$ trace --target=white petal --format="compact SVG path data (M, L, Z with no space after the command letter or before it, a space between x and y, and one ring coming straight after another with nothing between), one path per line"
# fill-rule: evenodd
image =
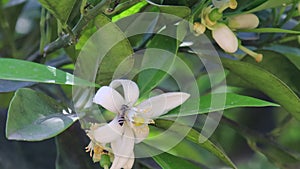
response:
M134 157L134 153L132 151L132 153L126 164L122 167L125 169L131 169L134 163L134 159L135 161Z
M136 144L141 142L142 141L146 138L148 137L149 133L149 129L148 124L145 124L141 126L137 126L133 127L133 129L135 137L135 142Z
M125 103L123 98L117 91L110 87L104 86L97 91L97 92L93 100L93 102L99 104L106 109L112 112L116 112L115 113L119 112L123 104Z
M217 24L212 31L212 35L214 39L217 43L225 52L232 53L236 52L238 48L238 40L236 36L231 30L232 29L228 28L225 24L220 24L222 23L218 24Z
M114 158L113 163L110 169L120 169L125 166L132 155L133 154L134 142L134 135L132 130L128 126L124 125L125 130L123 136L120 138L110 143L114 154Z
M124 130L124 127L120 126L120 125L117 118L114 119L109 123L94 130L92 134L93 134L95 141L97 141L99 143L109 143L119 138L121 138L122 135Z
M180 105L186 101L189 98L190 94L181 92L170 92L172 93L167 93L152 97L138 105L137 107L138 111L139 109L144 111L146 113L142 114L143 116L151 119L159 116Z
M118 80L114 80L110 83L110 87L114 88L115 89L121 85L123 88L125 101L127 105L131 107L137 100L139 96L139 89L136 83L130 80L126 80L120 79Z

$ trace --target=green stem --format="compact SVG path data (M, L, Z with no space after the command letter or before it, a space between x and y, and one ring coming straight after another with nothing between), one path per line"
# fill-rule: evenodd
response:
M43 51L43 49L46 43L45 44L46 40L46 35L45 26L46 16L46 12L45 8L42 8L41 11L40 26L40 36L41 34L40 43L40 50L39 50L41 54Z
M6 17L4 13L2 2L1 0L0 3L0 26L3 31L4 38L7 42L11 51L11 53L10 53L12 57L17 57L17 52L16 47L14 41L14 35L10 28L9 22L8 22Z
M103 0L93 8L87 11L86 14L82 15L81 16L81 17L77 23L72 30L73 36L70 34L63 35L57 39L53 42L49 44L45 47L43 52L44 56L47 54L51 53L63 47L64 47L68 46L74 42L79 35L80 33L88 23L90 21L93 19L103 11L102 9L106 6L107 6L110 1L111 0Z

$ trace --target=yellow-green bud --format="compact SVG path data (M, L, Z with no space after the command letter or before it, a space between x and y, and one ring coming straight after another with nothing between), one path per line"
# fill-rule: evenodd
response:
M224 24L220 23L219 23L214 26L212 31L212 35L214 39L217 43L225 52L232 53L236 52L238 48L238 40L234 33L231 30L231 29Z
M223 16L223 14L219 12L217 8L213 9L209 14L209 19L212 21L216 21L222 18Z
M233 29L252 29L257 27L259 23L259 20L257 16L253 14L240 14L242 15L238 15L231 17L229 17L228 22L228 26Z
M206 26L198 22L195 22L193 26L193 30L195 31L196 35L196 36L200 35L204 33L206 29Z
M102 168L109 167L111 165L110 156L107 154L102 154L101 157L100 161L100 165Z

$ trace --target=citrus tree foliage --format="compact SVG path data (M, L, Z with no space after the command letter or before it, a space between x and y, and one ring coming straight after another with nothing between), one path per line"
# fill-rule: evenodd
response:
M299 128L300 124L300 1L294 0L130 0L1 0L0 6L0 124L2 128L0 152L0 168L6 169L13 168L28 169L32 168L81 169L109 168L116 157L110 149L103 154L97 154L96 145L91 155L84 150L92 136L88 134L96 124L111 121L115 114L92 102L93 97L99 88L109 85L115 77L126 79L128 71L134 64L162 66L164 70L151 68L137 72L129 78L136 83L139 89L139 103L151 96L167 92L177 92L183 90L171 74L177 74L186 85L193 81L189 87L196 90L185 103L163 114L147 124L150 131L148 137L137 145L135 154L148 154L142 158L135 158L133 168L137 169L176 168L232 168L249 169L253 168L286 169L300 168ZM107 29L105 35L93 44L89 41L102 29ZM218 122L209 135L204 130L209 120ZM82 63L85 52L91 52L91 56L97 62ZM143 28L144 32L130 35L129 27ZM170 132L167 139L158 139L154 137L166 131ZM104 48L110 43L110 38L121 38L109 49ZM151 13L152 17L145 19L136 17L128 22L129 18ZM223 71L210 71L210 66L221 67ZM191 38L199 40L202 44L189 43ZM102 58L97 56L103 55L99 51L106 50ZM139 63L140 57L147 58ZM207 52L212 47L215 52ZM164 16L172 16L173 20ZM169 147L172 142L177 143ZM220 106L216 102L221 101Z

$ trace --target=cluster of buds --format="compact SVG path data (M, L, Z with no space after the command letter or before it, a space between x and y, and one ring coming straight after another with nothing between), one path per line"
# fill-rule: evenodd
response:
M203 9L200 15L201 22L195 22L193 27L195 32L197 36L204 33L207 29L211 30L212 36L218 45L226 52L231 53L235 53L238 49L238 48L253 57L254 57L257 62L260 62L262 59L262 54L258 54L243 46L239 42L237 37L233 31L240 29L252 29L257 27L259 23L259 20L257 16L253 14L241 14L228 17L224 20L223 16L223 12L228 8L232 9L236 9L237 5L236 0L212 0L213 5L207 6Z

